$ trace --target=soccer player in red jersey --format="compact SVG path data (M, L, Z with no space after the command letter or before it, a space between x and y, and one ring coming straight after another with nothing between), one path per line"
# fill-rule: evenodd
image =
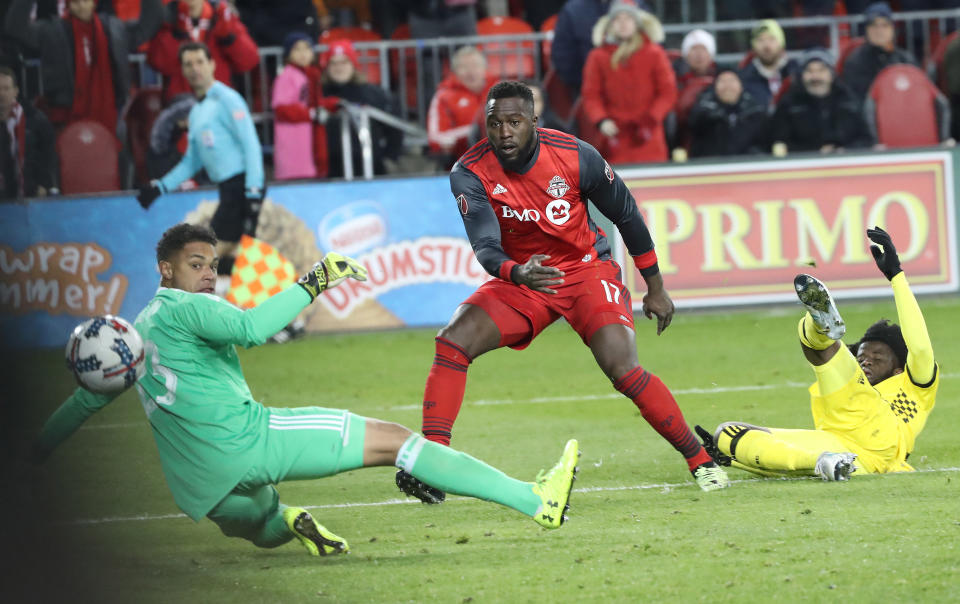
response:
M604 232L589 218L587 200L616 225L647 286L642 309L647 318L656 317L658 336L670 325L675 307L664 287L651 237L629 189L591 145L560 131L538 128L530 89L520 82L505 81L492 86L486 101L486 139L473 146L456 163L450 174L451 188L479 263L495 278L481 285L457 310L436 338L436 355L425 386L422 433L429 440L448 445L464 393L468 366L479 355L502 346L523 349L548 325L563 316L590 348L598 364L617 390L633 401L649 424L683 455L700 488L708 491L727 487L728 479L691 432L673 396L659 378L640 367L636 349L631 300ZM441 503L445 494L400 471L395 478L400 489L429 503Z

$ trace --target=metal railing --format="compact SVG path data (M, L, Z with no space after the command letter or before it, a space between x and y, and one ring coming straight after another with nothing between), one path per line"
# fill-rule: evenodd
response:
M349 181L354 179L353 146L350 124L356 127L361 150L363 178L368 180L374 177L374 148L375 142L372 137L371 120L402 131L405 135L405 143L414 146L424 146L428 140L426 131L375 107L347 102L343 102L341 108L337 113L341 118L340 138L342 151L344 178Z
M540 82L548 66L543 55L544 45L553 42L553 31L517 35L456 37L414 40L394 40L355 42L361 71L371 74L380 86L396 96L402 116L413 123L405 123L390 115L393 125L406 131L417 130L406 144L420 144L427 117L428 106L434 90L448 70L448 59L460 46L473 44L483 49L494 74L498 66L500 77L517 77ZM271 153L273 140L273 115L270 109L270 91L273 80L283 65L281 47L265 47L260 49L261 60L257 67L239 78L239 88L252 109L266 152ZM934 50L931 24L941 39L960 24L960 9L934 11L920 11L894 14L894 20L908 50L920 50L920 61ZM737 63L749 48L749 32L760 20L664 23L667 48L679 48L683 35L695 28L702 28L716 35L734 35L734 47L717 55L716 60L723 63ZM791 40L791 31L824 29L828 49L838 57L843 37L860 35L863 21L862 15L839 17L828 16L782 19L778 21L787 33L788 48ZM129 57L136 81L141 86L159 85L160 78L147 64L143 54L134 54ZM30 98L43 91L38 60L25 63L22 79L24 93ZM387 114L368 107L365 112L355 108L347 111L354 123L373 118L388 124ZM708 18L716 15L714 2L706 0L705 9ZM682 0L681 16L690 16L690 2ZM659 14L664 14L665 0L653 3ZM326 46L317 46L319 52L326 50ZM800 51L791 48L791 55ZM364 175L370 174L364 165Z
M917 56L918 61L922 61L934 51L930 25L935 26L941 39L960 25L960 9L897 13L893 14L896 30L904 35L904 47L910 50L921 49L921 56ZM830 16L804 17L777 20L785 31L789 49L792 30L824 28L828 42L827 47L835 57L839 55L841 38L845 35L852 37L863 35L864 18L861 14L836 17ZM664 30L667 35L666 47L679 48L683 36L693 29L702 28L716 35L722 33L747 33L762 22L758 19L747 21L721 21L664 25ZM744 48L738 52L720 53L715 57L718 62L736 63L749 48Z

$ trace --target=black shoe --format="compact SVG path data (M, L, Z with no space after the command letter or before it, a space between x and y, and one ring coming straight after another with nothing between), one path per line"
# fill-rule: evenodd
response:
M700 426L696 424L695 430L700 437L704 448L709 455L718 465L726 467L730 466L732 461L731 457L724 454L720 451L712 435Z
M395 481L399 489L409 496L416 497L426 504L439 504L445 501L445 492L430 486L416 478L404 470L401 469L396 472Z

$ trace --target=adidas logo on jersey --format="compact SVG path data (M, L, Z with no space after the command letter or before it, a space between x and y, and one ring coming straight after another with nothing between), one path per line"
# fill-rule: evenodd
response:
M507 189L502 185L498 183L493 190L491 194L494 195L505 193L507 193Z

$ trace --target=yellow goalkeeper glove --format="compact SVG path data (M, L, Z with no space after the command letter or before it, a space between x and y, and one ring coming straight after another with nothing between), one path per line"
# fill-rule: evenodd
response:
M361 281L367 281L367 270L356 260L335 252L328 252L321 262L317 262L310 271L298 280L298 284L314 299L322 292L338 285L347 278L351 278Z

